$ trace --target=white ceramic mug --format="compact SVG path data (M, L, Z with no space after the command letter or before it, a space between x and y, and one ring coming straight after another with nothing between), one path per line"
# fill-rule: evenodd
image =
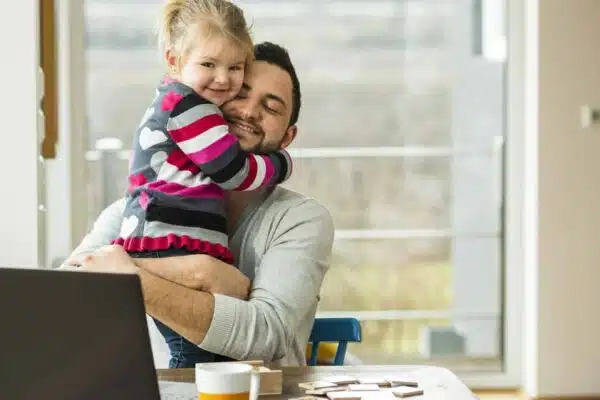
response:
M200 363L195 365L195 380L198 392L198 396L199 400L257 400L260 389L260 374L252 365L234 362L222 362L220 363Z

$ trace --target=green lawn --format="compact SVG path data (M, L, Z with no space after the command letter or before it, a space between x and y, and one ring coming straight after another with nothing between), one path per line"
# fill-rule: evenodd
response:
M433 262L405 265L351 265L336 263L335 259L325 279L321 293L320 311L368 311L391 310L443 310L449 308L452 298L452 270L450 262ZM368 321L362 322L363 341L360 345L352 346L350 351L360 357L371 358L377 353L412 355L418 352L419 330L425 325L448 325L448 320L408 320L406 321Z

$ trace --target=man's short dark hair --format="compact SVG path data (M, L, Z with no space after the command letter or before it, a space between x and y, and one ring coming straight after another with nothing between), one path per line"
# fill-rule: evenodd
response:
M279 67L288 73L291 79L293 92L292 93L292 111L289 126L296 124L298 119L301 105L301 101L300 84L296 72L289 55L288 51L284 48L276 44L269 42L264 42L255 45L254 48L256 61L262 61Z

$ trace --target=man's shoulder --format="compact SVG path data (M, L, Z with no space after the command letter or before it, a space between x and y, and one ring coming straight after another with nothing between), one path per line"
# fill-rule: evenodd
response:
M265 213L270 215L272 218L293 220L298 222L305 221L317 221L333 226L333 219L328 209L320 202L316 199L299 193L285 187L279 186L273 190L267 201Z
M329 213L326 207L316 199L302 194L282 186L277 186L272 192L269 198L269 208L283 210L299 207L317 210L324 212Z

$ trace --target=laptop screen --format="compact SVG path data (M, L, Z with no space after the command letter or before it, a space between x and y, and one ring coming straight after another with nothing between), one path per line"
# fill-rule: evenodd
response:
M0 317L2 321L0 332L0 397L14 399L159 399L158 387L149 338L139 278L134 275L31 269L0 268Z

